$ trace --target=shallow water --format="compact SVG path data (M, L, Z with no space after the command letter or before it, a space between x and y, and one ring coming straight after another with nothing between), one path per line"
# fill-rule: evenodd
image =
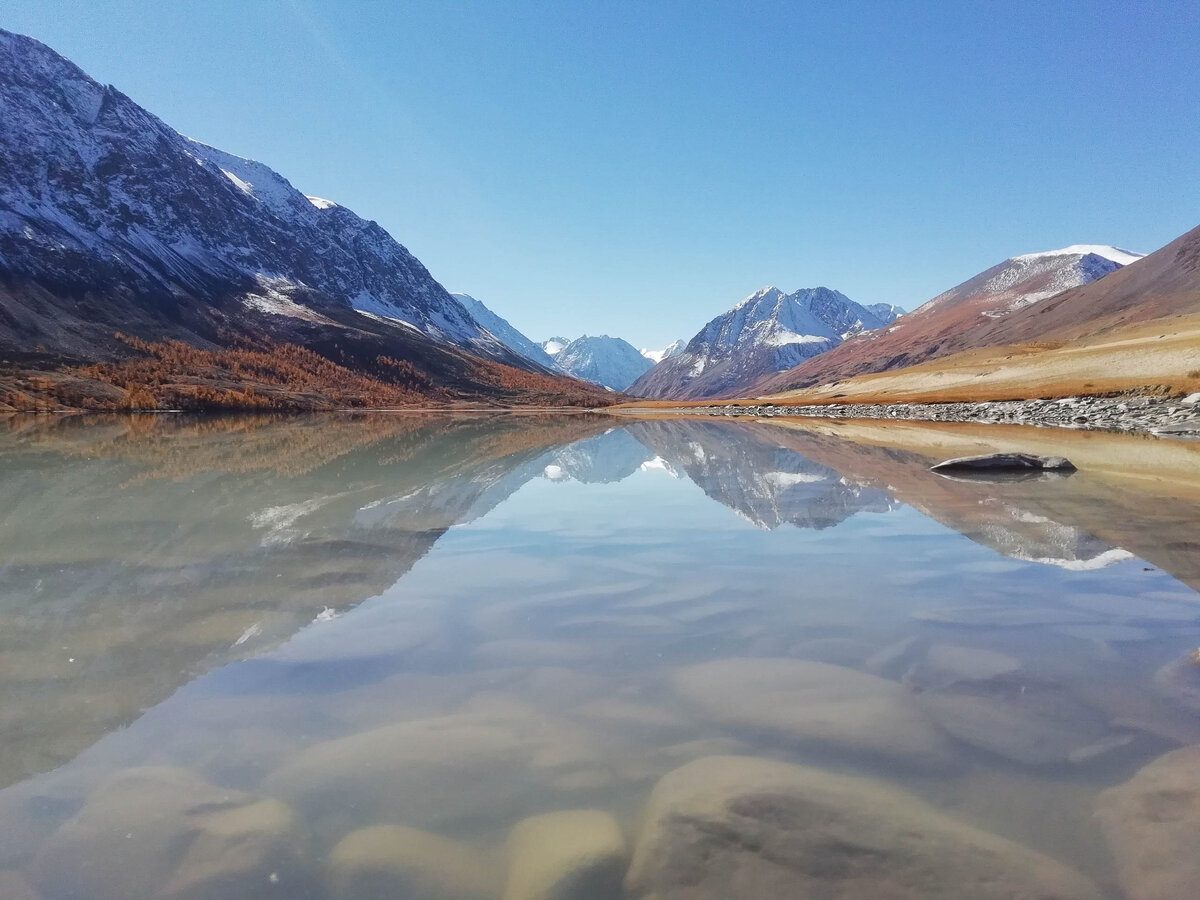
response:
M1200 683L1182 663L1200 635L1200 444L1004 427L497 415L186 419L159 417L10 423L0 438L0 896L43 897L641 896L636 878L621 893L612 870L554 893L521 893L518 856L555 850L510 836L529 817L562 810L599 810L616 821L628 849L647 839L643 809L657 780L693 759L716 754L773 759L867 779L864 790L901 788L921 806L1043 853L1089 878L1102 896L1122 896L1117 863L1125 857L1094 816L1098 794L1169 751L1200 744ZM987 448L1052 450L1080 464L1077 475L1001 484L941 477L927 471L931 461ZM378 824L405 826L450 841L427 846L416 832L385 833L382 851L356 832Z

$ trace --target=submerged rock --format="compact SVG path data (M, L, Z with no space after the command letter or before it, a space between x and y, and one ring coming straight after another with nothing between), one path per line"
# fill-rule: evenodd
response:
M948 746L942 734L915 702L914 693L902 685L848 668L822 663L790 659L745 658L721 660L677 669L672 680L677 691L718 724L769 731L795 742L884 758L919 767L944 766L949 760Z
M975 682L986 681L1016 672L1021 668L1021 662L1012 656L988 649L940 643L929 643L913 637L884 649L866 661L865 666L868 671L923 690L947 687L962 682Z
M1115 860L1121 885L1128 895L1139 900L1172 900L1197 896L1200 879L1200 745L1170 752L1143 767L1128 782L1101 792L1096 801L1096 813Z
M1194 648L1180 657L1162 666L1154 675L1154 682L1161 692L1173 700L1194 711L1200 711L1200 649Z
M667 774L656 784L647 805L625 886L633 897L657 900L723 900L742 897L919 898L1039 898L1065 900L1100 897L1098 889L1081 874L1040 853L948 817L917 798L875 780L837 775L813 768L748 757L706 757Z
M16 871L0 871L0 896L7 900L41 900L26 880Z
M1107 725L1102 715L1060 691L1036 689L1007 696L987 696L962 692L929 692L921 695L921 705L942 728L961 741L1014 762L1026 765L1053 765L1067 762L1075 752L1092 746L1108 736Z
M302 880L305 868L296 818L288 807L276 800L259 800L245 793L214 786L188 770L163 767L147 767L121 771L107 779L90 794L80 812L47 840L34 863L34 884L48 900L85 897L89 900L126 900L133 897L192 899L258 897L274 886L285 893L288 885Z
M971 606L952 607L919 611L913 614L913 618L922 621L940 624L990 628L1015 628L1045 625L1066 625L1096 623L1098 619L1094 613L1090 615L1078 610L1019 606L975 605Z
M544 814L525 819L513 828L508 840L510 857L508 881L503 900L607 900L618 895L627 864L627 849L621 830L611 815L599 810L573 810Z
M487 811L520 791L516 775L527 767L532 751L518 727L483 715L463 714L399 723L320 743L294 756L264 782L265 790L323 815L338 809L353 809L355 816L402 817L418 825L433 824Z
M1024 453L994 453L974 456L954 458L946 460L931 467L931 471L961 473L976 472L1005 472L1050 471L1067 473L1075 471L1076 467L1066 458L1053 456L1047 457Z
M356 900L369 897L384 897L403 900L487 900L497 896L494 873L473 849L443 837L400 825L376 825L354 831L342 839L330 853L327 865L327 879L333 900Z

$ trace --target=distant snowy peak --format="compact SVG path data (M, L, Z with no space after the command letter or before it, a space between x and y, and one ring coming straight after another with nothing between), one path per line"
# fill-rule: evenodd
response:
M1017 256L1011 259L1018 260L1027 260L1042 257L1095 255L1119 264L1124 267L1146 255L1129 251L1108 245L1088 245L1078 244L1056 250L1045 251Z
M475 322L494 336L507 347L528 359L551 370L556 370L554 359L544 351L542 346L533 341L473 296L463 293L451 293L452 297L459 302Z
M900 316L905 314L905 310L899 306L891 304L880 303L866 305L866 308L877 316L883 325L888 325L895 321Z
M542 342L541 346L544 352L553 357L560 353L565 347L569 345L570 340L564 337L560 337L556 336Z
M692 398L733 394L767 374L784 370L825 351L862 332L882 328L895 317L890 311L884 316L853 301L840 292L824 287L801 289L789 294L772 285L758 290L709 323L687 343L683 350L655 366L653 370L630 388L633 393L653 397Z
M802 289L788 295L773 286L755 292L732 309L711 321L687 346L687 353L703 347L712 356L734 353L750 344L779 348L836 343L862 331L882 327L884 323L876 314L837 291L822 287ZM800 352L802 358L815 353L807 349ZM782 351L780 357L790 355Z
M641 355L652 362L657 364L663 360L677 355L682 352L686 344L681 338L673 342L666 347L660 350L653 350L644 348L640 350Z
M606 335L594 336L584 335L563 347L554 357L556 365L563 371L580 379L598 384L616 391L623 391L654 365L627 341Z

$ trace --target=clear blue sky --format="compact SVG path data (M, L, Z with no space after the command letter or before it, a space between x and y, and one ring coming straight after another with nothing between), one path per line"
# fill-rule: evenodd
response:
M1200 223L1200 4L1194 2L706 3L563 0L559 2L173 2L9 0L0 9L0 25L42 40L190 136L271 165L305 192L334 200L385 226L451 290L471 292L533 338L607 332L649 347L694 334L703 323L762 285L835 287L856 300L914 306L1010 255L1078 243L1107 243L1147 252Z

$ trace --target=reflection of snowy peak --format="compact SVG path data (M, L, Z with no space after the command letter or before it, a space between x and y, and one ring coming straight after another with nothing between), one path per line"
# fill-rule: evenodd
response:
M1122 560L1132 558L1133 554L1109 544L1074 527L1016 508L1001 504L997 507L1011 523L992 521L970 535L975 540L1009 557L1078 571L1104 568ZM997 501L990 501L983 505L996 507Z
M632 385L631 394L653 397L694 398L736 393L765 375L784 370L840 344L844 340L861 332L883 327L887 320L836 291L823 287L804 289L787 294L771 286L755 293L730 310L709 322L704 329L689 341L682 352L656 365L652 371Z
M552 370L556 368L553 358L540 345L533 341L474 297L463 293L451 294L466 310L474 321L497 338L506 346L530 360Z
M620 481L637 471L652 459L653 454L641 443L624 430L620 429L607 432L554 451L552 460L543 474L551 480L560 481L571 479L584 483L611 483Z
M684 471L705 493L759 528L774 529L787 522L797 527L821 529L834 526L858 512L886 512L896 505L887 492L848 481L835 472L792 451L762 442L753 437L711 422L638 422L627 429L670 464Z
M602 385L617 391L623 391L641 375L654 365L626 341L605 335L597 336L584 335L565 346L553 359L561 370L580 379Z

